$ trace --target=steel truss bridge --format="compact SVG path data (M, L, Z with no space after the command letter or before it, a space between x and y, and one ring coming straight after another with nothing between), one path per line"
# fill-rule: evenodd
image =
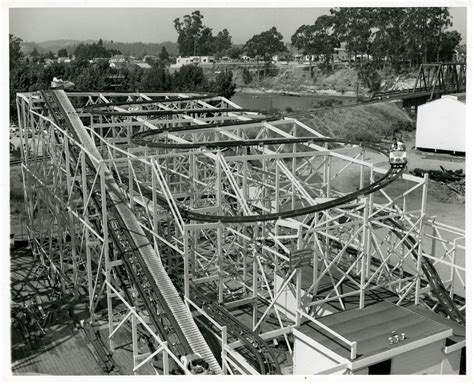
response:
M441 95L466 92L466 64L462 63L434 63L430 64L421 64L418 73L415 83L413 88L391 91L377 92L371 97L371 101L393 99L399 99L403 100L403 107L417 106L431 100L441 97Z
M132 340L134 372L139 374L142 366L154 363L156 373L168 374L174 366L189 375L178 356L199 353L216 374L278 374L282 372L270 342L279 337L292 354L290 336L294 327L329 313L363 306L384 292L397 304L420 303L464 325L465 269L457 263L464 254L464 231L442 224L426 215L427 178L421 179L389 167L385 149L374 143L355 143L326 138L295 119L262 115L242 108L224 98L211 95L156 93L66 93L62 90L17 94L22 146L22 165L29 237L34 253L49 272L50 278L66 295L87 295L91 323L107 327L109 347L114 350L119 331L125 330ZM305 267L294 265L296 253L306 253ZM236 309L245 309L247 317L238 315ZM145 337L146 347L138 341Z

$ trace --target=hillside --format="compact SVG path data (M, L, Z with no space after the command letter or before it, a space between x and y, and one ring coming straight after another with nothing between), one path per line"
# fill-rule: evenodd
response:
M170 55L174 56L178 54L178 47L177 43L169 41L158 43L147 43L137 42L129 43L108 41L104 41L104 46L108 49L116 49L120 51L125 55L138 56L142 56L145 54L149 54L158 55L163 47L164 46ZM63 39L61 40L52 40L41 42L22 42L22 51L27 54L31 52L35 47L40 54L44 54L50 51L56 54L59 49L65 48L69 51L74 49L74 47L82 43L87 44L91 44L98 41L90 40L69 40Z
M394 103L383 103L343 109L335 109L323 110L298 116L297 119L313 128L325 136L344 138L350 140L379 141L385 139L390 139L395 132L405 132L414 130L415 124L412 118L401 108Z

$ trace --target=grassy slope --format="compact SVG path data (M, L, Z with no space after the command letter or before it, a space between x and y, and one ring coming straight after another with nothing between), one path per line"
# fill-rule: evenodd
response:
M312 127L322 134L334 137L359 140L377 141L390 138L396 132L413 123L409 115L394 103L384 103L371 105L340 109L332 109L299 116L297 119Z

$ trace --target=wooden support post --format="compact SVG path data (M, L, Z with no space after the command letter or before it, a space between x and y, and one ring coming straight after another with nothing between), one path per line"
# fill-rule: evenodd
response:
M169 362L168 345L168 341L164 341L163 343L163 347L164 346L162 355L163 359L163 374L165 375L169 375Z
M93 277L92 270L91 249L91 245L89 244L89 240L90 233L87 225L90 225L89 212L88 213L87 201L86 197L88 196L87 183L87 171L85 159L85 153L81 151L80 158L81 164L81 168L83 195L83 210L84 212L86 225L84 229L85 242L86 254L86 264L88 284L89 303L90 321L93 322L94 318L94 310ZM97 267L100 269L100 266Z
M313 234L313 245L314 249L313 256L313 282L317 281L319 274L319 264L317 246L317 236L316 229L314 229ZM317 211L314 215L314 228L316 228L318 223L318 213ZM313 289L313 296L316 297L318 288L318 285L315 285Z
M109 252L108 222L107 207L107 200L106 198L107 194L105 182L105 165L102 161L99 165L99 170L100 180L99 178L101 193L101 201L102 221L104 241L104 255L105 265L106 281L112 285L111 276L111 262ZM109 331L110 335L113 331L113 318L112 295L111 289L108 283L106 288L107 300L108 323ZM114 349L114 344L112 338L109 339L109 345L112 352Z
M252 329L256 326L257 322L257 300L258 294L257 296L258 284L258 262L257 258L258 256L256 250L255 250L253 254L253 261L252 292L253 303L252 324Z
M222 370L224 375L228 374L227 373L227 352L226 348L227 344L227 327L223 325L222 332L221 344L222 350L221 349L222 366Z
M297 269L296 276L296 304L297 302L296 311L296 326L300 326L301 324L301 316L300 311L304 311L304 307L302 307L302 301L301 303L302 295L301 297L302 283L302 269L301 267ZM302 238L302 226L301 224L298 228L298 232L297 247L298 251L302 246L303 245Z
M422 238L424 222L426 214L426 207L428 184L428 176L427 172L424 176L422 195L420 219L419 231L418 236L418 247L417 251L418 255L417 262L417 273L415 293L415 305L418 305L420 300L420 292L422 269L421 263L423 250L422 243Z
M360 176L359 189L363 189L364 185L364 166L362 163L360 166ZM365 152L363 148L361 150L361 160L364 161L364 154Z
M186 299L190 299L189 284L189 256L190 252L189 241L189 230L188 230L186 225L185 224L183 229L184 235L184 271L183 275L184 281L184 296ZM185 304L185 305L189 307L189 304L187 300L184 300Z
M217 229L217 244L218 250L217 248L218 267L219 281L219 285L218 300L220 304L223 303L223 295L224 285L223 281L224 277L223 264L223 251L222 246L223 228L222 223L219 222L219 225Z
M132 344L133 364L134 369L138 364L138 362L139 352L138 345L137 322L136 317L133 313L131 316L132 330ZM138 370L133 370L133 374L137 376ZM135 307L132 307L133 310L135 310Z
M370 221L368 219L367 226L367 230L366 234L364 238L364 248L366 252L367 261L366 272L366 279L368 279L371 271L371 231L372 229L370 225ZM373 194L369 194L368 198L367 213L367 217L371 217L373 210L373 198L374 200ZM373 168L370 168L370 184L374 183L374 172Z
M362 247L361 268L360 275L360 297L359 308L363 309L365 305L365 293L366 275L368 244L370 233L368 226L368 208L369 210L368 202L368 198L365 198L364 210L363 215Z

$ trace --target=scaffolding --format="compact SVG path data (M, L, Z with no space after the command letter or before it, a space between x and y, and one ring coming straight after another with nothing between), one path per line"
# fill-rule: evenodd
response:
M276 372L266 360L258 365L241 350L249 336L261 344L281 336L291 352L290 333L304 320L355 307L364 308L367 301L386 293L397 304L418 303L456 319L464 312L465 269L458 261L464 258L464 231L438 223L426 215L427 179L399 172L383 186L379 181L390 171L387 159L364 145L328 142L310 127L293 118L262 118L256 112L246 111L224 97L165 93L59 93L75 108L67 111L69 118L75 119L94 146L92 150L56 120L42 93L24 93L17 96L22 145L22 169L27 210L27 231L36 257L48 268L51 280L64 295L88 295L91 323L105 322L112 351L117 330L128 326L132 340L134 372L153 361L168 375L172 365L190 373L179 359L185 348L166 337L172 325L163 317L147 275L130 269L113 234L120 227L112 214L107 194L111 187L138 225L181 296L189 315L217 340L219 366L213 369L226 374L252 374ZM165 144L194 144L191 149L168 146L138 146L134 141L136 133L157 130L150 142ZM249 320L232 320L231 311L240 307L250 308ZM155 348L144 351L138 342L139 333L147 334ZM213 147L208 144L219 141L251 143L247 145ZM300 215L283 214L317 206L329 207ZM369 193L359 193L351 201L337 200L373 185ZM257 218L273 214L277 219L261 221ZM98 108L109 113L95 114L90 108ZM171 111L164 115L152 111ZM162 320L149 322L152 316Z

